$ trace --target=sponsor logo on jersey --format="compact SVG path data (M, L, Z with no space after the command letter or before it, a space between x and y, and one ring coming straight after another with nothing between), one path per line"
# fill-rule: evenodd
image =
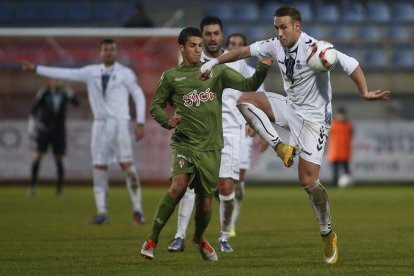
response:
M178 82L186 79L185 75L184 77L175 78L175 82L176 80Z
M196 91L198 90L194 90L183 96L184 105L187 107L190 107L194 105L194 104L199 107L202 102L213 101L216 97L216 93L210 91L210 88L206 89L208 90L201 92Z

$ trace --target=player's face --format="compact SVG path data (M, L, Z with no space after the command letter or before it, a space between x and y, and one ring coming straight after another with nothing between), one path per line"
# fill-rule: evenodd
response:
M203 41L201 37L194 36L190 36L187 40L184 45L179 45L180 49L183 59L184 64L189 65L194 65L200 62L201 54L203 47Z
M217 56L221 54L220 49L221 51L221 42L223 41L224 37L224 36L219 24L210 24L212 25L208 25L204 26L202 32L205 50L211 55L213 56Z
M102 62L106 65L109 66L114 64L116 60L117 54L116 44L114 43L108 43L106 44L102 44L101 46L101 50L100 54Z
M295 45L299 38L301 33L301 23L298 21L293 22L289 16L283 16L279 17L275 17L274 20L274 25L276 34L278 37L281 44L285 47L290 48Z
M246 46L243 38L239 36L232 36L229 40L228 50L237 49Z

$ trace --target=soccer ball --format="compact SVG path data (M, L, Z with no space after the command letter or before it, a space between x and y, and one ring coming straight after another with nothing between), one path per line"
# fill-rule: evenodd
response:
M336 50L332 44L328 42L324 41L318 41L310 46L307 52L307 64L314 72L319 73L328 72L334 67L337 62L337 54Z
M353 185L354 182L351 176L347 174L343 174L345 175L340 176L338 180L338 187L343 188L345 188Z

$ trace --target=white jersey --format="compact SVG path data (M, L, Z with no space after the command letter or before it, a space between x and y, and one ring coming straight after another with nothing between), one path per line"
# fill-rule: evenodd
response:
M289 104L296 114L305 120L331 125L332 115L331 101L332 95L329 72L327 73L317 74L308 67L306 60L307 51L311 44L316 43L316 39L302 32L298 42L290 49L283 47L277 38L256 42L250 45L250 52L252 56L263 57L271 57L278 63L283 79L284 85L284 89L287 95L287 99ZM338 63L349 76L355 70L358 65L358 61L338 51L337 50Z
M76 69L59 68L55 67L37 66L37 74L52 78L83 82L87 84L88 96L90 104L95 120L106 119L117 119L128 120L130 119L128 98L130 92L135 102L137 118L137 123L141 124L145 122L146 103L144 94L136 79L135 75L131 69L116 62L113 66L106 68L103 64L95 65L91 65ZM103 88L102 77L105 73L110 75L105 92Z
M237 107L237 101L240 96L242 92L231 88L227 88L223 90L222 103L222 113L223 135L240 135L242 127L246 122ZM230 63L225 64L245 77L250 77L254 74L255 70L247 64L245 60L240 60ZM211 58L206 55L203 50L201 58L201 62L208 62ZM227 52L229 51L224 51L223 54Z

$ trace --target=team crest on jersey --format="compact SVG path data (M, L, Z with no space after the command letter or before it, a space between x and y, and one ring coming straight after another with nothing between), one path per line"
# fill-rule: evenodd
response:
M297 70L301 70L302 69L302 65L301 65L299 60L298 59L295 67Z
M202 102L213 101L216 97L216 93L210 91L210 88L207 88L207 90L202 92L198 92L197 90L194 90L183 96L184 105L187 107L190 107L194 105L194 104L199 107Z

